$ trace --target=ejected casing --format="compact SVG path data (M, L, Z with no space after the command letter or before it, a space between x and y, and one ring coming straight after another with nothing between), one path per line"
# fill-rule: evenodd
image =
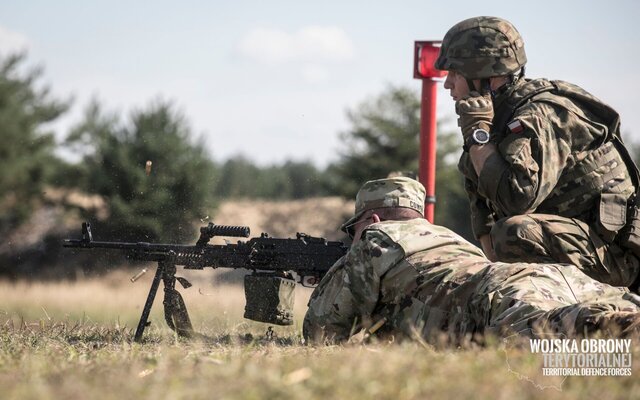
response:
M145 268L141 270L141 271L131 278L130 279L130 280L132 283L136 281L141 277L147 272L147 268Z

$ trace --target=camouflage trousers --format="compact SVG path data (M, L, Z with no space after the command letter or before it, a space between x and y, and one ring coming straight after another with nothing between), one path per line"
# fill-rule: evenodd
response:
M529 214L510 217L498 221L490 231L494 249L499 261L508 262L555 263L568 263L576 266L589 276L601 282L616 286L632 286L640 276L640 260L632 253L614 243L605 243L593 228L580 220L545 214Z
M484 308L489 310L489 325L485 331L506 332L515 332L533 337L560 333L568 336L583 335L607 328L607 323L611 320L615 321L624 316L631 316L636 323L640 320L640 296L631 293L625 288L614 287L594 280L572 266L564 264L524 264L524 268L512 275L495 287L489 284L481 286L480 293L486 294L487 299ZM513 268L520 268L523 264L506 264ZM624 330L629 327L620 324L619 329ZM626 333L640 333L634 331Z
M626 325L613 326L612 333L638 334L640 317L640 296L630 293L626 288L614 287L592 279L571 265L558 264L490 263L486 268L467 277L462 285L448 285L453 281L447 280L440 283L434 293L421 299L414 297L409 307L397 307L392 319L392 331L400 331L408 336L419 335L428 340L444 333L453 341L478 333L500 336L515 334L532 337L541 337L558 334L569 336L584 335L603 330L609 321L617 321L625 317L630 318ZM447 293L443 297L435 294ZM444 286L456 286L449 289Z

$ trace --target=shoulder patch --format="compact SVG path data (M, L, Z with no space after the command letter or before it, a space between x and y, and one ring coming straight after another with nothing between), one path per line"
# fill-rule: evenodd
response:
M509 129L512 133L519 133L523 131L525 129L524 128L521 122L517 119L515 119L507 124L507 125Z

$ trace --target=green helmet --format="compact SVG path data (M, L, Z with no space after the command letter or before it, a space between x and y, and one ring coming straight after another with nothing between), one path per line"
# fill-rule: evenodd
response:
M511 75L523 67L527 61L523 41L519 33L511 23L501 18L481 16L468 19L458 23L451 28L444 37L435 65L435 69L456 71L468 79L484 79L496 76Z

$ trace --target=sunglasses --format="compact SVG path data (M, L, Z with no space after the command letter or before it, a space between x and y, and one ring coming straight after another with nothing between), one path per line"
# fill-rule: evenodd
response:
M355 236L355 229L354 227L358 224L371 220L371 216L369 216L365 218L364 219L360 218L356 221L350 224L345 226L344 229L346 230L347 234L351 240L353 240Z

